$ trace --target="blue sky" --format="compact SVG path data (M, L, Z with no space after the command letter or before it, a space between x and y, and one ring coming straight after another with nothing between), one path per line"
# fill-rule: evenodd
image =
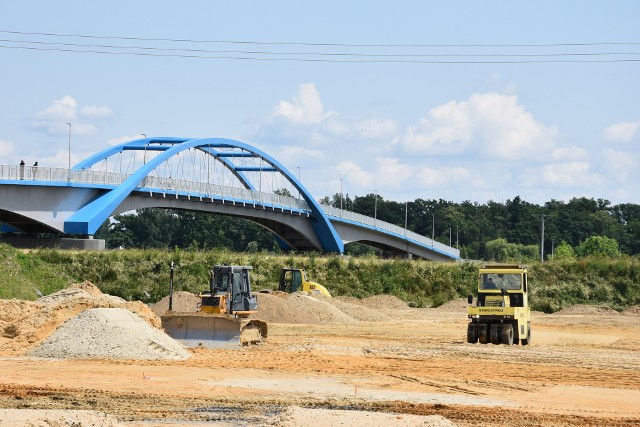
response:
M78 161L110 145L144 135L235 138L262 148L297 173L316 198L339 192L342 179L343 191L351 196L376 192L386 199L400 201L435 198L456 201L504 201L517 196L534 203L582 196L607 199L615 203L640 203L640 62L558 63L401 63L266 61L96 54L19 49L15 47L52 47L31 41L215 50L241 50L316 53L458 55L413 57L423 61L568 60L640 59L640 1L439 2L427 1L381 2L244 2L183 1L177 6L157 6L158 1L62 2L3 1L0 17L0 99L0 164L38 161L41 166L67 166L67 122L72 122L72 161ZM51 37L9 32L66 34L170 39L387 45L450 45L446 47L337 46L187 43ZM575 43L628 43L632 44L573 46L523 46ZM608 53L600 56L496 56Z

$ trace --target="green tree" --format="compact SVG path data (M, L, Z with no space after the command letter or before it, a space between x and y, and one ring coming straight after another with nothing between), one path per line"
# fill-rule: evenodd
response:
M592 255L602 255L610 257L615 257L619 255L619 249L618 242L614 239L604 236L590 236L576 248L577 254L582 257Z
M566 241L562 241L554 250L554 259L570 259L575 258L576 255L574 250L571 245L569 245Z

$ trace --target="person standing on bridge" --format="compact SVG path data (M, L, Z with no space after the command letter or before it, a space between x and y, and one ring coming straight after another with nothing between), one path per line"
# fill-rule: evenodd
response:
M36 177L38 164L38 162L36 161L33 166L32 169L32 179L34 179L35 181Z
M22 180L24 179L24 170L25 164L24 160L21 160L20 164L20 168L19 173L21 181Z

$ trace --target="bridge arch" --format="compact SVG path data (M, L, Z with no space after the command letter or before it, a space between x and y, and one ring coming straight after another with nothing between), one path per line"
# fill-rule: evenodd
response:
M276 172L285 177L299 193L308 206L311 214L308 220L322 251L342 253L344 249L343 243L326 213L301 182L276 159L259 149L243 142L224 138L185 138L155 137L147 139L139 139L114 146L95 154L74 166L72 170L86 170L100 162L125 151L152 151L160 152L156 156L147 161L118 186L98 196L79 209L64 224L64 233L75 234L92 235L107 218L112 215L136 188L140 187L146 177L164 162L186 150L197 149L219 162L233 174L246 189L255 190L255 186L244 172ZM247 157L258 158L268 164L268 167L249 168L235 164L232 158L245 158ZM223 152L219 149L240 149L240 152Z

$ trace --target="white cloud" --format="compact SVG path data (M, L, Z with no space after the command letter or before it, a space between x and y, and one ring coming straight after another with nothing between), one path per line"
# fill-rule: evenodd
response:
M421 186L425 188L442 187L451 186L452 184L469 183L472 181L472 175L465 167L423 167L416 174Z
M570 147L557 147L552 150L550 154L550 160L555 161L569 161L586 160L588 157L588 151L583 148L575 146Z
M277 156L277 160L284 164L291 164L296 162L300 163L301 159L306 162L310 161L321 160L325 158L325 152L321 150L308 148L299 146L282 146Z
M421 119L418 126L409 127L401 142L405 150L410 153L424 155L458 154L472 147L484 152L488 156L508 160L531 158L543 159L556 143L558 132L554 127L547 127L539 122L517 102L517 97L492 93L473 94L468 101L451 101L430 110L425 118Z
M334 113L329 112L325 113L323 105L316 87L313 83L308 83L299 85L297 95L293 97L291 101L280 101L276 106L272 114L275 117L282 116L292 123L305 124L319 124Z
M613 124L604 129L604 138L608 141L613 142L617 142L628 143L632 141L637 138L640 134L640 121L636 122L624 122Z
M112 115L112 110L107 106L98 106L92 105L90 106L85 106L80 109L80 115L84 117L91 118L103 118Z
M397 126L395 122L389 119L381 120L373 118L360 121L355 124L355 130L358 135L359 136L365 139L380 139L391 138L397 134Z
M375 179L376 185L382 188L397 188L405 184L412 176L412 169L409 165L401 163L399 159L395 158L379 158L377 161L377 165L375 173Z
M352 187L367 188L372 188L374 178L372 174L364 170L356 163L348 161L342 161L335 166L335 168L344 178L345 182L350 183Z
M110 108L105 106L87 106L80 108L80 112L78 112L78 102L72 97L67 95L60 99L54 100L52 104L44 109L35 113L35 118L29 123L32 129L38 130L50 135L58 136L68 133L69 129L67 123L71 123L71 128L72 136L92 136L98 134L98 127L91 121L106 117L112 113ZM81 121L80 117L86 119Z
M541 177L544 182L554 187L578 187L576 188L586 187L591 185L598 186L603 183L602 177L591 171L591 165L587 162L566 162L562 163L549 164L543 167Z
M636 167L638 162L633 154L625 151L610 149L605 149L603 152L603 157L610 174L614 176L619 182L627 182L629 177L630 176L636 176Z
M43 110L36 113L35 115L38 119L47 120L71 121L76 119L77 101L70 96L64 96L63 98L53 101L53 104Z
M13 154L14 152L14 146L13 142L4 140L0 140L0 154L1 152L3 156L9 156Z

